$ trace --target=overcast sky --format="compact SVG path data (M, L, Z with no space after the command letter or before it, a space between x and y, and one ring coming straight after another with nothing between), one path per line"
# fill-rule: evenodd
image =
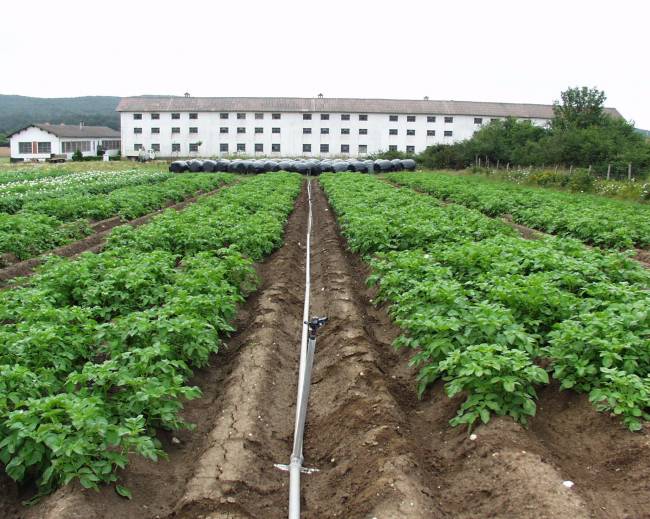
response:
M47 97L98 95L182 94L187 91L194 96L299 96L407 98L419 99L427 95L432 99L552 103L567 86L595 86L606 92L608 102L639 127L650 129L650 3L646 0L589 1L583 0L438 0L420 1L310 0L148 1L4 0L1 7L2 29L0 93Z

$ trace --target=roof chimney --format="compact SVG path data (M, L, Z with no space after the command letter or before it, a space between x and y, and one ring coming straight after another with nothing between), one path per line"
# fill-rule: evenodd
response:
M322 99L324 96L322 93L320 93L317 95L319 96L317 97Z
M189 96L190 98L190 94L191 93L188 92L184 93L184 97L188 98Z

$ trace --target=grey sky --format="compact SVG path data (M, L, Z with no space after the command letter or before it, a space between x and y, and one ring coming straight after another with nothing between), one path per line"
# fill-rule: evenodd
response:
M107 2L59 0L4 1L1 9L2 31L0 93L49 97L95 95L182 94L187 91L196 96L299 96L416 98L551 103L568 86L596 86L607 93L607 105L615 107L639 127L650 129L650 2L643 0L594 1L576 0L492 0L400 1L330 0L221 1L111 0Z

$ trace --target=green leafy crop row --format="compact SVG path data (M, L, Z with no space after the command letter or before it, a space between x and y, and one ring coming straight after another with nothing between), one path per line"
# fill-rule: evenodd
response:
M320 179L337 214L343 233L352 249L367 256L374 272L368 282L379 285L377 301L390 303L390 314L405 333L395 344L416 349L412 362L419 367L420 392L436 380L443 379L448 395L465 394L466 398L452 424L472 424L479 419L486 423L492 414L508 415L523 423L535 413L536 385L548 383L549 372L565 387L588 393L597 408L620 415L631 430L638 430L650 416L650 273L623 254L589 249L576 240L553 237L531 242L516 236L507 225L459 205L440 206L434 198L405 189L394 188L378 179L356 174L325 175Z

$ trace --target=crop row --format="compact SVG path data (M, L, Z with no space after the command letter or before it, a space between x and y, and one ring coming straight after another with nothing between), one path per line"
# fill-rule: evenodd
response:
M106 194L80 196L76 194L63 195L56 198L47 198L26 204L21 211L14 214L0 213L0 253L5 260L0 259L0 267L7 259L22 260L30 258L56 247L84 237L92 232L88 220L98 221L115 215L128 220L144 215L162 207L167 203L180 201L189 196L200 191L208 191L224 184L233 182L236 176L229 174L197 175L190 174L171 178L156 184L130 186L116 189Z
M320 178L352 250L367 256L373 272L369 282L379 286L377 301L390 303L390 315L405 333L395 343L416 350L412 362L419 367L419 391L442 378L448 395L465 394L466 398L451 424L472 424L479 419L486 423L492 414L511 416L522 423L535 414L536 385L549 383L549 371L562 387L588 393L596 408L620 415L631 430L639 430L650 415L650 273L624 255L587 248L577 240L551 237L535 241L524 240L505 224L459 205L442 206L429 196L391 186L378 179L355 174L325 175Z
M490 216L511 216L514 222L549 233L578 239L586 243L608 248L627 249L634 247L646 248L650 246L650 207L642 204L613 200L591 195L553 191L537 188L531 188L469 176L461 176L437 173L398 173L387 175L388 179L397 184L410 187L442 199L476 209Z
M96 487L99 483L117 481L116 470L125 466L131 452L155 460L165 455L155 434L156 428L175 429L189 426L179 414L183 401L200 396L200 390L187 384L193 369L207 364L210 355L219 349L221 339L232 330L230 322L245 294L254 288L258 280L251 265L281 244L284 224L300 189L300 176L280 173L251 178L203 199L180 212L168 210L141 227L120 226L112 231L104 253L82 255L75 261L52 257L25 286L3 292L0 301L0 439L0 460L14 480L34 479L43 493L77 478L84 487ZM118 491L128 495L128 490L118 487Z

